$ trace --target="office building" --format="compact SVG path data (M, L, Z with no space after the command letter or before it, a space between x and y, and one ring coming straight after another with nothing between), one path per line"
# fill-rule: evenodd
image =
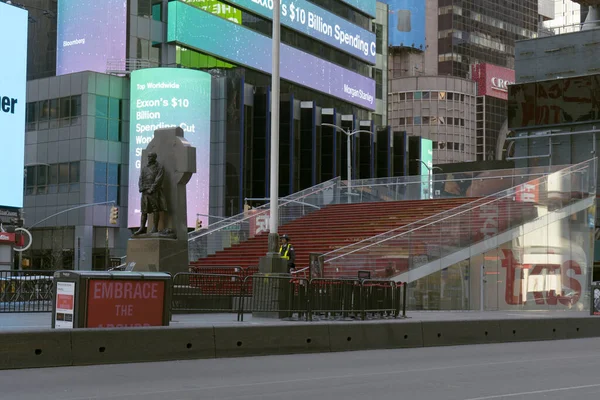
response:
M391 129L422 135L434 141L434 164L500 159L502 154L498 152L498 137L506 136L506 97L497 90L492 90L493 82L502 82L502 86L513 81L515 40L536 38L541 25L554 17L554 9L550 0L500 1L440 0L424 2L424 45L422 49L410 48L400 43L391 41L389 62L390 74L389 112ZM398 102L400 98L422 96L422 90L418 90L413 82L417 78L420 87L427 87L427 95L452 92L452 107L423 109L417 101L413 110L409 104ZM473 81L478 85L462 83L462 80ZM494 71L502 76L493 76Z
M580 163L598 156L597 150L599 145L600 108L597 100L600 96L600 62L596 56L598 43L600 43L600 29L588 29L574 32L518 42L516 50L516 84L509 87L509 95L508 124L512 134L507 138L505 146L506 153L513 158L517 167L565 165ZM599 280L600 247L596 236L594 262L594 280ZM583 221L599 230L598 214L595 221ZM580 184L574 180L572 190L576 191ZM592 260L588 260L587 268L591 267ZM596 6L600 6L600 2L595 2ZM585 24L594 22L588 20ZM597 182L594 187L597 192Z

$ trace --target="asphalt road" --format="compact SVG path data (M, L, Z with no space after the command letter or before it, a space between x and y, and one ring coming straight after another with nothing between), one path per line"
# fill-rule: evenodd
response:
M600 339L538 342L508 344L373 351L172 362L44 369L0 371L0 398L25 400L34 399L62 400L105 399L143 400L232 399L275 399L280 400L333 399L487 400L496 399L515 399L532 400L600 398L600 355L596 352L600 347Z

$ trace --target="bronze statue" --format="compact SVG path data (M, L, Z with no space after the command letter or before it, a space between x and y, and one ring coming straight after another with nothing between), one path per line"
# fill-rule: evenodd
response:
M139 180L139 190L142 194L141 201L141 221L139 230L134 233L134 235L142 234L146 232L146 225L148 212L153 214L153 227L150 233L157 233L160 219L160 212L167 212L166 200L162 189L164 174L164 167L157 162L157 153L151 152L147 156L148 160L148 164L141 169Z

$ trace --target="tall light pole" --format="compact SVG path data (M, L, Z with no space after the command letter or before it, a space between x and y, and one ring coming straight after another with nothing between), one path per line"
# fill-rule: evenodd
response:
M270 144L271 148L270 163L270 210L269 227L268 252L272 254L279 253L278 248L279 244L278 225L278 213L279 197L278 193L279 177L279 127L280 95L280 4L279 0L274 0L273 5L272 28L272 69L271 92L271 139Z
M375 133L365 130L355 130L353 131L347 130L337 125L333 124L326 123L322 123L321 126L327 126L335 128L345 134L347 138L347 176L348 182L347 187L348 185L348 202L350 202L351 188L352 173L351 164L352 164L351 160L351 137L358 133L368 133L372 135Z

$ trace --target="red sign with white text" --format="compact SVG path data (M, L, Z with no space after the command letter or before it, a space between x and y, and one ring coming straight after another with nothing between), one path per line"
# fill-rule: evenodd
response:
M478 85L478 96L488 96L506 100L508 100L508 85L515 84L515 71L510 69L489 64L475 64L471 66L471 72L472 80L476 81Z
M134 280L90 280L88 284L87 327L92 328L109 328L132 327L163 326L163 320L165 285L164 281Z
M74 306L74 297L73 295L63 294L58 294L57 297L57 303L56 307L57 309L66 310L73 310Z
M0 243L15 243L16 239L16 237L15 233L0 232Z

